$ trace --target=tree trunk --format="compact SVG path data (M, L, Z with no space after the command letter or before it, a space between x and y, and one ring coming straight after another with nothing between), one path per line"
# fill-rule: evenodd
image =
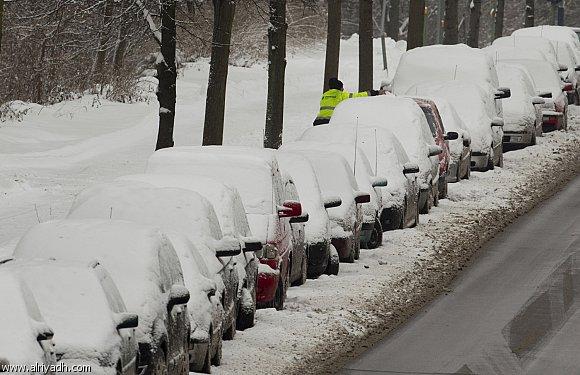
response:
M409 13L409 21L407 43L408 47L406 48L409 50L419 47L423 46L424 42L423 38L424 36L424 27L425 5L425 0L410 0Z
M387 23L387 36L395 40L398 40L400 36L399 27L400 29L400 0L391 0L389 10L389 19Z
M3 22L3 6L4 0L0 0L0 54L1 56L2 46L2 40Z
M444 24L445 28L443 44L451 45L459 43L458 20L458 0L445 0L445 13Z
M176 79L177 75L175 58L176 54L176 24L175 20L176 10L176 0L160 0L161 8L160 14L161 18L161 51L162 59L157 65L157 74L159 82L157 93L157 97L160 105L159 116L159 129L156 150L164 148L173 147L174 143L173 138L173 133L175 116L176 98Z
M373 4L372 0L359 0L359 91L367 91L373 89L373 15L372 8Z
M339 67L340 46L341 34L341 23L342 19L341 14L341 0L328 0L328 22L325 65L324 78L323 91L327 91L329 89L328 84L328 80L334 77L338 77Z
M524 27L533 27L535 22L534 17L535 19L535 5L534 0L526 0L525 7L525 12Z
M470 11L469 30L468 41L467 43L470 47L477 48L479 47L479 33L480 29L481 7L481 0L467 0L470 1Z
M98 50L93 71L95 80L99 83L103 83L103 73L106 57L107 49L110 37L110 30L109 30L112 18L114 4L113 0L106 0L104 6L100 37Z
M286 65L286 35L287 31L286 14L286 0L269 0L270 16L270 24L268 30L268 91L264 140L264 148L278 149L282 143L284 104L285 71Z
M226 86L228 73L232 26L235 13L235 0L213 0L214 12L214 19L212 49L211 56L210 69L207 92L203 138L203 145L221 145L223 141L224 117L226 93Z
M497 0L497 7L495 17L495 26L494 39L500 38L503 34L504 22L505 4L505 0Z
M119 29L117 45L114 53L113 64L114 71L117 73L123 68L125 55L128 46L129 30L130 26L132 25L131 20L126 18L126 15L121 21ZM129 4L128 0L124 0L121 4L121 12L128 12L131 5L127 6Z

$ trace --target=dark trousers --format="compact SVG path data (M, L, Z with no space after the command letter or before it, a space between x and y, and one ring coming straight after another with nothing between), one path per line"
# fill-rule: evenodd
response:
M314 126L320 125L327 124L330 122L330 119L322 118L316 118L313 123L313 127Z

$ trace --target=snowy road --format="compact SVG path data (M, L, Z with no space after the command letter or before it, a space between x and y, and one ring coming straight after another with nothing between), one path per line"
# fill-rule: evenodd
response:
M462 373L493 374L567 374L578 373L580 362L577 345L580 326L580 177L577 177L565 190L515 223L481 250L482 256L451 286L452 292L438 299L423 312L402 327L391 337L373 347L359 359L349 364L342 373L349 374L376 372L393 374Z

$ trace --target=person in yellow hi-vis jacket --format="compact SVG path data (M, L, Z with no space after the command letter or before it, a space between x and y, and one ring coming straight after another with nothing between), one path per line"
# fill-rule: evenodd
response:
M328 124L337 105L344 100L351 98L373 96L381 94L381 91L373 90L355 93L349 93L348 91L344 91L343 83L337 78L329 78L329 90L323 94L320 104L320 111L313 123L314 126L324 124Z

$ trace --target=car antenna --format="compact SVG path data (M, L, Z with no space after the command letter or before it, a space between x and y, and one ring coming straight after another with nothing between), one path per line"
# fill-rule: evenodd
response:
M110 219L112 219L113 213L113 208L111 205L110 210L109 220Z
M357 115L356 121L355 134L354 153L353 173L356 177L356 169L357 153L358 135L358 133L359 119Z
M378 171L378 149L377 134L377 130L378 129L374 128L374 132L375 148L375 176L377 175Z
M453 80L456 80L457 71L458 67L458 63L457 65L456 63L454 71Z

